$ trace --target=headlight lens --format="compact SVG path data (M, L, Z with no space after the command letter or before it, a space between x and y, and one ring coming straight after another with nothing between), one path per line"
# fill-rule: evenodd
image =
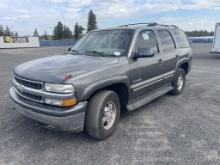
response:
M51 92L58 93L62 93L66 94L67 93L71 93L75 92L75 89L73 85L67 84L68 85L60 84L53 84L45 83L44 88L46 91Z

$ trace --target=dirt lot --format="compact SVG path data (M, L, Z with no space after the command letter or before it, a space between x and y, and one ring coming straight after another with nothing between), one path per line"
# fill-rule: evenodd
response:
M54 54L66 53L67 47L26 49L0 50L0 155L0 165L5 164L15 165L48 164L58 165L63 164L89 164L93 165L122 164L167 165L207 165L220 164L220 56L216 56L208 54L211 45L203 44L192 45L193 49L193 59L192 70L187 79L187 84L184 93L179 96L174 96L166 95L159 98L142 108L129 114L123 114L116 132L113 136L106 140L100 142L92 139L84 133L72 134L53 132L42 128L38 126L32 121L22 116L13 110L11 101L8 95L8 90L11 85L12 71L14 66L26 61Z

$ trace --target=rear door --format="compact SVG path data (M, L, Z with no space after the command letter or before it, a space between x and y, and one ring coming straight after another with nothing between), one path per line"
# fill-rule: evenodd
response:
M170 83L173 79L175 72L177 62L178 58L178 52L177 47L174 41L174 39L170 31L166 29L161 29L157 31L160 43L161 52L160 54L162 71L164 75L164 80L163 84L165 84Z
M213 50L211 51L215 52L219 52L220 54L220 23L217 23L216 25L215 34L213 46Z

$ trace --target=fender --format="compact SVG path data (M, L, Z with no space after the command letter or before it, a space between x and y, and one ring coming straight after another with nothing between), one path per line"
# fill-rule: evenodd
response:
M177 62L176 66L175 71L182 65L180 64L187 63L189 64L189 69L188 73L190 71L191 65L190 60L191 62L191 57L186 57L181 59Z
M93 83L85 88L81 94L81 96L80 100L88 100L91 96L92 95L97 91L112 85L120 83L125 85L127 89L128 93L128 97L130 98L131 94L130 87L130 83L127 76L125 75L115 75L117 76L106 78L108 79L101 80L97 82Z

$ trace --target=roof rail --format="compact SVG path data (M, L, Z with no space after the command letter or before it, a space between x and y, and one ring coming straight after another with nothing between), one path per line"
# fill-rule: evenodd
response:
M158 26L156 25L161 26L170 27L179 28L175 25L171 25L159 24L155 22L152 22L148 23L135 23L131 24L121 25L118 27L124 27L136 25L141 25L154 26Z
M161 24L157 24L160 26L169 27L180 28L178 26L174 25L169 25Z
M154 24L156 25L158 23L152 22L150 23L135 23L131 24L121 25L118 27L122 27L126 26L127 28L127 26L138 25L149 25L147 26Z

